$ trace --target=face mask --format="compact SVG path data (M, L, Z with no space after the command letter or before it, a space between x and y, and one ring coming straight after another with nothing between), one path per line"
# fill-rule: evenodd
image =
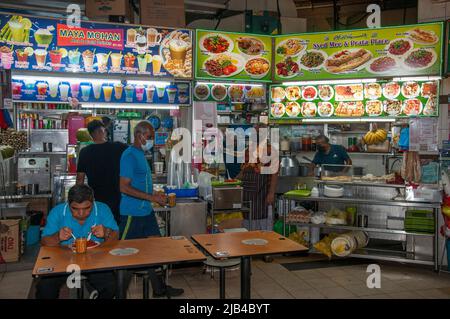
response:
M324 152L325 151L325 147L323 146L319 146L317 147L319 151Z
M146 143L141 145L142 148L144 152L147 151L151 150L153 147L153 140L146 140Z

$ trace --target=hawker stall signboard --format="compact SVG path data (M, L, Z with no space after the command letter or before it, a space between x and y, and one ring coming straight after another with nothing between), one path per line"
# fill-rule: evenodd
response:
M272 85L270 95L271 106L270 113L270 118L274 120L298 120L310 118L355 118L368 117L372 118L383 117L425 117L438 116L439 81L380 81L377 82L327 85L329 84L297 86Z
M65 20L47 19L5 14L0 14L0 67L7 69L29 70L53 72L95 73L127 74L134 75L138 74L156 77L192 78L192 34L191 30L149 27L133 25L82 22L80 27L68 26Z
M196 79L234 80L257 81L264 82L270 82L272 78L271 70L272 56L272 37L263 35L232 33L220 31L197 30L196 35L197 46L196 49Z
M433 23L396 27L320 33L311 33L276 36L274 51L275 58L274 79L278 81L362 78L423 75L441 75L441 70L443 23Z

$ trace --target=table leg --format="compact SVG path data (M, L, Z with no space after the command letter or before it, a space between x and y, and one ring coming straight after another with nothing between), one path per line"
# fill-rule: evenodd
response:
M126 270L122 269L121 270L117 270L117 299L126 299L126 291L125 282Z
M220 299L225 299L225 269L224 267L220 267Z
M241 299L250 299L251 297L251 261L251 257L245 256L244 255L241 259Z
M149 278L148 274L147 274L143 276L143 299L149 299Z

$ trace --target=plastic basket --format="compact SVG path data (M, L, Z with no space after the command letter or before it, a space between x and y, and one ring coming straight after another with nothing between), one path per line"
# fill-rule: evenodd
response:
M166 187L164 187L165 193L167 194L171 193L175 193L177 198L196 197L198 197L198 188L192 189L169 189Z

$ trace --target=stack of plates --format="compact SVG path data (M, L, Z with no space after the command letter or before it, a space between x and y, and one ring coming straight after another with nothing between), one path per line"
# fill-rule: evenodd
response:
M327 197L342 197L344 194L344 189L342 186L326 185L324 187L324 195Z

